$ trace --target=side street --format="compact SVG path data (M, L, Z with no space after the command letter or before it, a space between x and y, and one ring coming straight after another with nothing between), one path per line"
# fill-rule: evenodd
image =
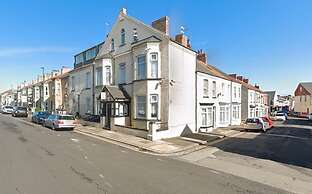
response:
M180 31L176 34L172 35L172 27L176 28L176 19L164 16L149 23L130 16L127 9L122 8L115 18L110 30L103 30L103 40L71 56L74 60L73 64L60 65L58 70L48 71L46 65L34 70L33 79L25 81L0 93L0 181L0 193L52 193L81 194L140 193L223 193L312 193L312 82L298 82L292 95L278 94L278 88L267 91L263 89L273 87L245 77L243 72L226 72L220 69L221 65L211 64L210 57L218 54L193 47L192 42L191 29L179 26ZM140 13L134 12L139 19Z

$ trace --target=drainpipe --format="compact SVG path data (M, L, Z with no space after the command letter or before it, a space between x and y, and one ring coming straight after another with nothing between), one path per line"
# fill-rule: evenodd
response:
M93 62L92 65L92 112L94 116L95 113L95 72L94 74L95 70L95 62Z
M197 105L198 107L197 102L197 73L195 69L195 132L198 132L197 125L197 118L198 120L197 115L197 110L198 109Z

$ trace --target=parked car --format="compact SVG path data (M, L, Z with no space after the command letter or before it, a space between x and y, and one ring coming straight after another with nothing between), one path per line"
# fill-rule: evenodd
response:
M264 121L262 118L248 118L245 123L244 126L245 129L248 130L255 130L265 132L270 128L269 123Z
M308 118L311 122L312 120L312 113L310 113Z
M273 128L274 127L273 122L268 116L263 116L265 117L261 117L263 121L268 123L269 124L269 128Z
M32 122L39 124L43 124L44 120L50 115L48 112L35 112L34 114L33 112L32 118Z
M278 111L277 114L284 114L284 115L286 119L287 121L288 119L288 113L287 113L284 111Z
M66 115L52 114L46 119L45 120L43 125L46 127L48 127L54 130L59 129L74 129L78 123L75 118L75 117L71 115Z
M14 117L28 117L28 112L26 107L15 107L13 112L12 115Z
M275 119L273 120L280 121L286 121L287 119L287 115L284 113L277 113L273 118Z
M12 114L14 110L13 106L4 106L2 109L2 113L5 114Z

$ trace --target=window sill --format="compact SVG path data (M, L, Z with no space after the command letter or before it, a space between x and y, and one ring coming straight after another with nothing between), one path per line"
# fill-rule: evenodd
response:
M203 98L209 98L209 96L203 96Z
M126 45L126 43L122 44L118 47L122 47Z

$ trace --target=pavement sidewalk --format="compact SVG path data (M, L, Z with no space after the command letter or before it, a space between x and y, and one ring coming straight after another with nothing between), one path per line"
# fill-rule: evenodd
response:
M236 135L243 131L242 126L236 125L235 126L231 126L219 128L213 129L211 133L210 131L208 134L215 135L222 137L222 138L227 137L231 137Z
M161 140L156 141L152 141L142 138L113 131L87 126L79 126L75 128L75 132L90 136L96 137L101 139L110 141L111 143L115 143L119 145L138 149L138 150L149 153L158 155L171 156L176 156L185 154L193 152L197 150L205 148L206 147L197 142L188 141L179 137Z

